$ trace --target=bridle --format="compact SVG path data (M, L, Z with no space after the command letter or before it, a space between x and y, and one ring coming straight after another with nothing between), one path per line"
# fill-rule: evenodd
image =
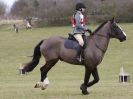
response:
M115 32L117 34L115 35L120 35L119 32L124 30L120 30L120 29L116 24L112 24L111 27L111 33Z
M120 34L118 33L122 31L115 23L111 23L110 26L111 29L110 30L107 34L108 35L99 34L95 33L91 35L93 35L101 37L108 39L114 36L112 35L110 34L114 32L118 34L114 34L119 36ZM97 43L98 42L94 40L95 42L96 47L104 53L105 53L106 50L102 49Z

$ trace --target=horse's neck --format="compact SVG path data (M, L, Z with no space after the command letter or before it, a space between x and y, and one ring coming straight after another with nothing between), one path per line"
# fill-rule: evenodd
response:
M110 39L108 34L110 31L110 29L108 23L106 24L98 31L97 31L96 35L95 33L93 39L95 44L98 49L100 49L104 54L106 52Z
M108 37L109 35L108 34L110 31L110 26L108 22L104 25L104 26L99 29L99 32L98 30L96 34L101 35Z

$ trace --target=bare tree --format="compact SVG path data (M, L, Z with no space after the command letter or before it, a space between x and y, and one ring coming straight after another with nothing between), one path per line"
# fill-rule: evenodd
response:
M6 5L2 2L0 2L0 15L4 15L6 11Z
M46 24L52 24L52 25L56 24L61 25L70 23L68 18L74 13L76 3L81 2L83 2L86 6L86 15L89 16L89 20L94 22L102 22L106 19L108 19L111 17L116 16L119 21L124 22L128 21L129 22L133 22L133 17L132 19L133 13L132 14L133 9L132 4L133 6L133 0L96 0L18 0L13 6L11 10L11 13L18 16L25 17L29 16L32 17L34 16L40 18L38 19L42 19L41 22L41 23L43 22L42 20L44 20Z

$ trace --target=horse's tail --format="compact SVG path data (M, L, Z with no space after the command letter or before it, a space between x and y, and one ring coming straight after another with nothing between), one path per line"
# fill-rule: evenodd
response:
M33 70L38 64L41 57L41 54L40 47L44 40L43 40L39 42L34 49L33 59L29 62L24 65L23 70L25 72L29 72Z

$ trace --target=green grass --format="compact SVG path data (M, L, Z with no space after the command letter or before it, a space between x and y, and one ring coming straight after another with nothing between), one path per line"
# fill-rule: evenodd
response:
M132 40L133 36L132 30L133 24L120 24L127 34L128 38L125 42L121 43L117 40L113 39L110 42L109 47L102 62L99 66L98 68L100 77L100 79L99 83L89 88L88 89L90 93L90 95L84 96L82 95L80 90L79 89L80 84L83 82L84 71L84 67L69 64L62 62L58 62L54 68L50 71L48 76L50 81L50 85L49 85L48 89L47 89L43 91L39 89L35 89L34 86L37 81L39 81L40 77L40 73L39 69L45 62L43 58L41 58L41 60L39 64L35 69L35 70L27 75L23 76L20 76L18 72L18 68L20 64L20 63L24 63L32 59L26 56L32 55L35 45L41 40L48 37L55 35L59 35L67 37L67 33L71 31L71 28L66 26L62 27L52 27L38 28L34 28L30 30L20 29L19 33L17 34L10 28L13 26L5 26L0 27L0 99L89 99L132 99L133 95L133 55L132 57L133 49L133 43L132 45L133 39ZM118 77L119 71L121 66L123 66L126 72L130 73L131 76L130 83L124 83L126 84L120 83L118 81ZM96 27L96 25L92 26L89 27L94 30Z

